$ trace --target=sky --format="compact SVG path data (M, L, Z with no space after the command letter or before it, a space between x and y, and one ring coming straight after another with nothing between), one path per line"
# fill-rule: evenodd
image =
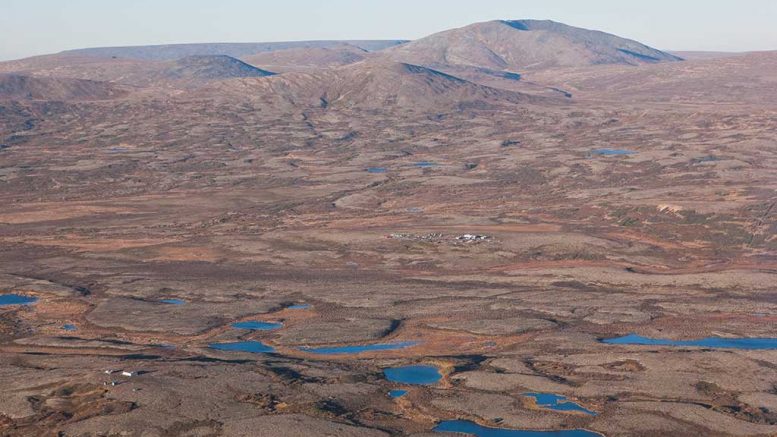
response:
M777 50L777 0L408 0L0 0L0 61L76 48L197 42L258 42L326 39L414 39L442 30L494 19L549 19L580 27L605 31L636 40L660 49L722 51Z

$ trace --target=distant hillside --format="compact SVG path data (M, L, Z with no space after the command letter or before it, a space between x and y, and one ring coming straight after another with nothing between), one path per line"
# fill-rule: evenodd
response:
M165 71L166 79L177 80L217 80L246 77L262 77L272 75L275 73L260 69L229 56L223 55L197 55L190 56L174 61L172 65Z
M343 44L335 47L296 48L259 53L243 57L242 60L252 65L262 66L284 70L307 69L347 65L364 60L369 52L361 48L347 44Z
M9 100L53 100L58 101L81 100L105 100L124 96L127 92L110 83L89 80L45 77L35 77L16 74L0 74L0 99Z
M610 101L633 102L669 102L703 104L759 104L773 106L777 103L777 51L767 51L710 59L702 59L679 63L665 63L634 68L626 66L616 66L558 69L533 72L527 75L527 81L543 84L550 84L566 89L582 99L602 99Z
M356 107L366 109L402 108L410 110L437 110L473 106L485 107L509 103L540 103L548 99L526 95L516 92L497 89L475 84L425 67L382 60L369 60L334 69L323 70L313 74L301 73L289 73L253 81L223 82L214 85L213 91L243 95L252 95L273 104L283 103L297 107L311 106L326 108Z
M385 55L394 60L433 67L464 66L500 70L519 71L527 69L615 64L632 65L678 61L682 58L652 48L640 43L602 32L582 29L551 21L517 20L513 21L494 21L478 23L461 28L440 32L386 51Z
M251 43L215 43L183 44L90 48L70 50L61 53L91 56L125 58L147 60L175 60L190 56L203 55L226 55L234 57L241 57L258 53L268 52L298 48L334 48L346 44L360 48L366 51L377 51L407 42L403 40L355 40L353 41L309 41L287 42Z
M742 55L746 53L736 52L725 52L703 51L672 51L668 52L674 55L682 58L686 60L699 60L718 59Z

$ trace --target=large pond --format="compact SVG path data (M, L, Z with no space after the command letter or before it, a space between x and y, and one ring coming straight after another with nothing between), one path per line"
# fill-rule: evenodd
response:
M777 349L777 338L726 338L714 337L692 340L681 340L659 339L648 338L634 334L630 334L622 337L603 339L602 342L609 344L632 345L674 346L683 346L734 349L753 350L764 350Z
M249 330L255 330L266 331L280 329L283 325L282 323L276 322L250 321L246 321L242 322L237 322L230 325L235 328Z
M15 305L26 305L34 303L38 300L34 297L20 295L16 294L0 294L0 306Z
M601 437L601 435L590 431L577 429L573 430L545 431L523 430L504 428L495 428L483 426L470 421L462 420L450 420L441 422L434 428L434 431L441 432L447 432L468 434L478 437Z
M240 341L242 342L219 343L213 343L209 345L209 348L222 351L235 351L255 353L271 353L275 352L274 348L257 341Z
M405 342L389 343L362 345L343 346L333 347L301 347L300 350L316 354L332 355L337 354L356 354L364 352L399 350L419 344L415 341L407 341Z
M533 398L538 406L544 408L556 411L571 412L578 412L590 415L596 415L596 413L583 407L576 403L568 400L565 396L551 393L524 393L524 396Z
M384 369L384 376L390 381L404 384L423 385L431 385L437 383L442 377L437 368L433 366L423 365L411 365Z

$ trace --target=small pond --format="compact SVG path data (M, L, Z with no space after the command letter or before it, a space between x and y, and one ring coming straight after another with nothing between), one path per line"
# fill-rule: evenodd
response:
M275 352L274 348L257 341L240 341L242 342L220 343L211 343L208 347L216 350L225 351L235 351L255 353L271 353Z
M421 168L430 168L436 166L437 164L433 162L427 161L420 161L415 163L414 162L414 166Z
M777 338L728 338L714 337L692 340L683 340L655 339L644 337L635 334L632 334L621 337L604 339L601 341L608 344L631 345L675 346L705 347L710 348L740 349L747 350L766 350L777 349Z
M164 299L160 301L161 303L173 305L182 305L186 303L186 301L181 299L173 298L171 299Z
M303 303L301 304L294 304L287 307L287 309L295 309L293 310L300 309L307 309L311 307L311 305L309 304Z
M383 370L385 377L390 381L403 384L426 385L432 385L438 382L442 377L437 368L433 366L423 365L412 365L392 368L387 368Z
M524 396L534 398L537 406L555 411L572 412L579 412L591 415L596 415L596 413L583 407L576 403L568 400L565 396L548 393L524 393Z
M77 329L77 327L73 324L67 324L63 325L62 328L60 328L66 331L76 331Z
M592 150L591 154L608 156L619 155L631 155L637 152L627 150L619 149L612 149L604 148L602 149L598 149Z
M0 294L0 306L15 305L26 305L30 304L35 303L38 299L34 297L26 296L15 294Z
M572 430L546 431L522 430L503 428L498 428L486 427L470 421L462 420L450 420L441 422L434 428L434 431L441 432L448 432L468 434L478 437L601 437L600 434L585 430L578 429Z
M397 350L402 349L416 345L419 342L413 341L405 341L407 342L387 343L380 344L360 345L332 347L301 347L300 350L316 354L332 355L335 354L356 354L364 352Z
M383 167L368 167L367 170L368 174L369 173L377 174L386 173L387 169Z
M274 322L250 321L243 322L237 322L230 325L234 328L250 330L257 330L266 331L280 329L283 325L282 323Z
M392 390L388 392L388 396L392 398L399 398L404 396L408 393L407 390L397 389L396 390Z

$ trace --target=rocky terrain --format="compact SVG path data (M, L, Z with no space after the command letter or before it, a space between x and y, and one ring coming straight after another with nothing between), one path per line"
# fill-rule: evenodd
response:
M777 193L777 114L775 52L681 59L632 41L550 22L521 20L482 23L408 42L330 42L89 49L0 63L0 326L0 435L444 436L451 425L551 432L564 436L767 436L777 434ZM385 370L412 365L433 369L438 378L429 384L391 380ZM562 400L567 409L550 407L539 395Z

